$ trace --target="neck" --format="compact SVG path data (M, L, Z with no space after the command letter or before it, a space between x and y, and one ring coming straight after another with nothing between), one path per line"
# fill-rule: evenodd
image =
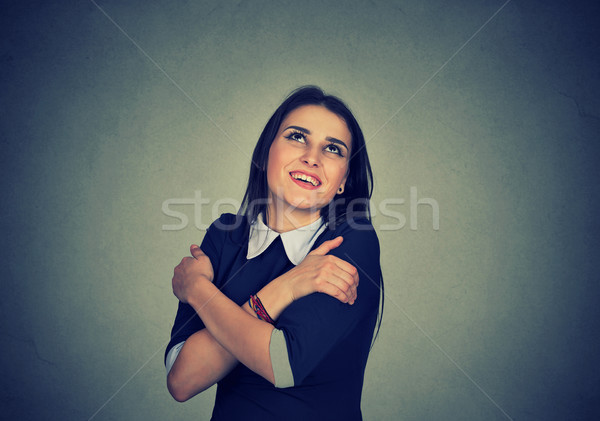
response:
M279 206L275 206L272 201L268 206L265 224L275 231L281 233L289 231L311 224L320 218L320 211L317 209L300 209L289 206L285 207Z

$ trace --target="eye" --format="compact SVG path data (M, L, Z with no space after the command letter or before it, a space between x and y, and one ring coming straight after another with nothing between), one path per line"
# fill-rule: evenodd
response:
M343 157L343 155L340 147L332 143L330 144L328 144L325 149L326 151L331 152L340 156L341 157Z
M306 137L304 133L297 131L294 131L285 136L287 139L303 143L306 143Z

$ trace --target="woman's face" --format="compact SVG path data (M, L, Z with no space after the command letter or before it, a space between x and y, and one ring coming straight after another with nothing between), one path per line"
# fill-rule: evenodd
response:
M346 180L351 150L351 135L345 122L341 117L322 106L314 105L307 105L298 108L289 113L282 123L269 151L267 170L267 176L271 202L269 206L270 211L283 209L288 215L293 214L297 216L296 222L301 223L316 219L320 209L330 203Z

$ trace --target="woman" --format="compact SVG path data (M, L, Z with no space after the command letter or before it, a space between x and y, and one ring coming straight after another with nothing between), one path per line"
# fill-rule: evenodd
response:
M372 176L362 131L348 108L336 97L325 95L319 88L310 86L297 89L280 106L268 122L255 147L247 189L239 215L224 214L210 226L200 247L191 245L191 257L184 258L174 271L173 290L180 303L166 355L168 389L176 400L183 401L219 382L212 420L262 419L284 420L362 420L360 405L364 371L374 332L383 286L379 261L379 243L371 224L368 203L372 188Z

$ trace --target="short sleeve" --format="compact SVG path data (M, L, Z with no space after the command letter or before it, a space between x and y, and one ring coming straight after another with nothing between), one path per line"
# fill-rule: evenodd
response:
M223 228L231 225L235 219L235 215L229 214L223 214L218 220L214 221L208 229L204 237L200 247L209 258L213 267L215 279L217 279L217 271L228 231ZM203 323L194 310L189 304L185 303L179 302L177 312L171 333L171 339L165 351L165 359L172 347L188 339L191 335L205 327Z
M279 317L276 327L283 332L287 346L288 356L294 380L294 385L298 386L329 353L335 347L351 334L360 334L357 340L370 343L379 306L381 273L379 257L379 244L376 233L370 223L360 224L350 220L341 227L316 243L314 247L318 247L323 241L342 235L344 239L341 245L329 253L355 266L359 274L359 282L357 298L353 305L343 303L328 295L321 293L314 293L293 303ZM370 331L364 330L365 326L369 326Z

